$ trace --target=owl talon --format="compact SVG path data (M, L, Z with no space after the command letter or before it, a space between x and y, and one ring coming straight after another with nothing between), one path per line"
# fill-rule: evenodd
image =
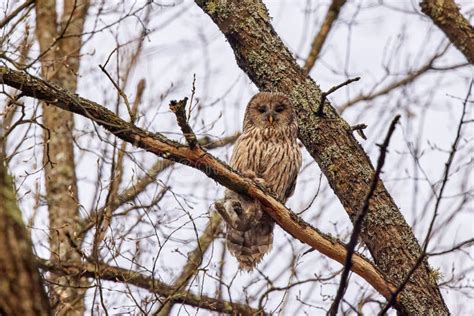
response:
M247 214L241 204L238 200L228 200L223 203L220 201L215 203L215 208L225 221L233 228L240 231L245 231L249 229L252 222L251 218L254 215Z
M266 183L264 179L260 177L259 178L255 172L250 170L247 170L240 173L245 177L250 179L260 186L266 188Z
M276 194L267 184L264 179L260 178L254 178L253 181L258 185L263 188L266 192L273 196L276 196Z
M240 202L238 201L232 201L231 205L232 209L238 216L242 216L244 212L244 211Z
M253 179L257 178L257 176L255 172L251 170L245 170L240 172L244 177L249 178L253 180Z
M260 186L261 186L266 189L266 183L264 179L260 178L254 178L253 181Z

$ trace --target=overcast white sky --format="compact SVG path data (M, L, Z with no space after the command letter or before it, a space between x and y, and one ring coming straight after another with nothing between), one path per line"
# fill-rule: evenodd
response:
M145 41L144 51L125 91L133 98L136 82L145 77L147 84L139 122L152 131L164 133L170 137L180 140L180 132L168 107L168 101L190 95L194 73L196 77L196 96L199 100L199 108L192 116L193 128L200 134L219 138L240 130L246 102L258 90L237 66L231 48L213 22L190 0L168 7L156 8L149 27L152 31ZM374 144L382 141L389 123L396 113L402 115L402 121L394 135L382 178L410 225L416 222L414 231L419 240L424 237L434 204L425 204L432 192L429 183L437 183L441 178L447 153L454 138L468 84L474 69L465 67L459 70L438 74L426 74L414 84L368 103L360 103L343 113L343 117L351 124L366 123L368 140L359 139L375 162L379 151ZM421 66L447 40L433 23L419 12L416 0L385 1L387 6L378 5L379 1L354 0L345 6L323 49L321 57L310 74L323 90L359 75L362 79L328 97L336 107L362 92L367 92L386 75L386 65L392 74L384 80L382 86ZM186 259L185 254L194 247L193 229L188 214L195 218L199 228L205 225L210 203L222 194L223 188L199 172L179 165L159 178L161 182L172 186L172 191L159 206L150 208L150 221L161 221L158 236L154 236L154 230L150 223L137 230L128 242L128 249L135 249L134 237L151 235L143 243L143 265L149 266L157 255L157 247L173 230L187 222L184 228L174 232L160 255L157 277L170 282ZM116 97L114 90L97 65L104 63L115 47L137 37L142 29L136 18L128 18L120 24L94 36L84 45L78 93L114 110ZM301 63L308 53L312 38L317 31L330 1L275 1L266 1L276 31ZM76 118L78 143L91 151L77 155L80 200L85 212L91 206L101 144L92 127L85 119ZM320 195L303 217L321 230L347 240L352 228L347 216L323 177ZM460 150L446 194L451 197L443 202L437 224L454 214L461 190L473 195L473 180L468 180L467 187L461 188L460 183L467 175L472 174L473 124L465 126ZM474 235L473 208L471 204L455 215L449 225L437 226L429 250L443 250ZM307 247L292 239L278 227L275 234L275 248L259 267L272 278L279 274L286 266L292 252L301 254ZM440 269L447 280L453 273L466 275L459 285L474 286L473 247L465 251L430 259L431 265ZM299 177L295 195L287 205L295 211L305 209L317 191L320 175L319 169L305 152L304 171ZM231 290L233 300L241 299L242 287L246 284L248 293L255 293L263 284L259 273L236 273L235 259L227 256L226 281L235 277ZM326 276L342 267L313 251L299 260L297 279L303 280L316 274ZM442 293L454 315L474 314L473 289L470 298L456 291L443 288ZM310 304L327 308L337 288L339 277L327 284L316 284L306 300ZM129 147L140 167L129 159L123 184L125 189L144 168L153 164L155 157ZM325 315L323 310L307 305L298 310L300 290L304 300L310 285L293 288L289 295L286 313ZM41 181L41 173L29 177L20 187L19 194L26 217L31 215L32 197L28 190ZM47 217L43 208L35 223L34 235L39 253L45 255ZM11 165L19 184L23 181L25 169L31 171L32 150L25 150L25 156L17 156ZM363 280L354 275L345 299L354 303L363 293L373 291ZM133 310L133 301L126 302L125 296L112 292L107 300L117 313ZM465 62L464 57L452 46L435 65L445 66ZM430 181L425 180L422 173L409 156L408 143L419 141L422 154L420 164ZM211 277L202 274L191 289L214 293L216 284ZM221 245L219 240L207 257L212 271L220 259ZM271 294L266 310L279 307L282 293ZM117 19L118 14L110 13L103 16L97 23L99 27ZM160 182L139 199L143 202L153 197L160 188ZM466 14L472 14L474 5L471 1L458 1ZM231 151L230 147L212 152L226 161ZM364 312L369 315L378 310L377 305L368 305ZM132 222L116 221L113 227L119 230ZM86 24L86 31L94 29L95 19L90 17ZM413 178L417 168L418 190L416 199ZM115 54L107 68L112 72L116 69ZM288 276L276 282L274 286L284 286L288 280ZM128 261L120 257L119 264L128 265ZM173 312L185 314L184 309L175 308ZM131 45L125 45L120 51L127 52ZM472 119L472 102L467 117ZM136 290L136 295L146 295L143 291ZM207 311L199 311L198 315L206 315ZM186 308L193 315L195 310Z

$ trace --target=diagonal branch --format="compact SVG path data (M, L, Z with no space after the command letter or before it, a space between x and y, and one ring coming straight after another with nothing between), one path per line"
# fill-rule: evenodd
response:
M341 9L347 0L333 0L329 7L323 22L320 29L318 33L313 40L310 52L306 60L303 68L305 73L307 74L310 72L319 56L322 48L334 23L337 19L339 15Z
M430 17L434 23L444 32L449 39L467 59L472 64L474 64L474 29L470 22L461 13L459 8L453 0L445 0L441 1L429 0L423 0L420 4L423 13Z
M83 116L92 120L123 140L164 158L198 169L227 188L246 195L258 200L269 209L270 216L286 231L294 237L325 255L338 262L343 263L347 254L346 247L342 242L320 232L297 216L272 196L266 193L252 181L241 176L227 165L215 158L198 145L194 149L171 140L158 133L151 133L123 120L106 108L92 101L79 97L56 85L32 76L0 66L0 82L20 90L26 95L47 102L52 105ZM385 297L389 297L394 287L384 279L378 270L363 256L354 254L353 259L353 265L352 270L363 278Z
M1 29L13 19L23 10L31 5L35 3L35 0L27 0L10 13L9 15L4 17L0 22L0 29Z
M140 194L151 184L156 183L156 179L159 174L173 165L174 161L163 159L158 159L150 169L146 171L144 175L137 179L131 186L120 193L112 197L107 205L102 207L96 212L98 214L91 214L80 221L79 226L82 228L79 234L80 239L92 228L94 227L96 219L103 217L107 207L109 208L112 214L119 208L125 204L134 200ZM239 134L235 134L215 141L213 141L207 137L198 140L199 144L207 149L215 149L233 143L238 138Z

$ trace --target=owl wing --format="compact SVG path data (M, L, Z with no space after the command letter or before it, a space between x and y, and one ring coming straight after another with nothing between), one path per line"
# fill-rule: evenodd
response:
M290 181L290 184L285 193L285 199L287 199L291 197L294 193L296 185L297 174L296 172Z
M256 154L256 147L254 143L250 137L244 133L238 139L234 147L232 155L230 161L230 166L240 172L244 172L249 171L257 172L259 167L259 161L255 158Z
M286 191L285 192L285 201L290 197L292 196L295 190L297 177L302 164L302 159L301 152L297 144L293 148L293 153L295 158L294 161L295 165L294 168L291 168L292 173L291 173Z

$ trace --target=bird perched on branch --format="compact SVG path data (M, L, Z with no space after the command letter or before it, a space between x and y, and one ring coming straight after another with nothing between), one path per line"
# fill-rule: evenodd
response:
M244 176L250 178L284 203L293 194L299 169L302 161L300 148L297 143L297 133L298 129L294 107L288 97L281 93L262 92L255 95L250 101L246 109L243 126L243 132L236 142L231 159L230 165ZM263 256L272 248L274 221L262 208L260 202L249 197L226 189L223 201L216 203L216 208L226 222L227 237L227 246L231 254L238 260L240 269L251 271L261 261Z

